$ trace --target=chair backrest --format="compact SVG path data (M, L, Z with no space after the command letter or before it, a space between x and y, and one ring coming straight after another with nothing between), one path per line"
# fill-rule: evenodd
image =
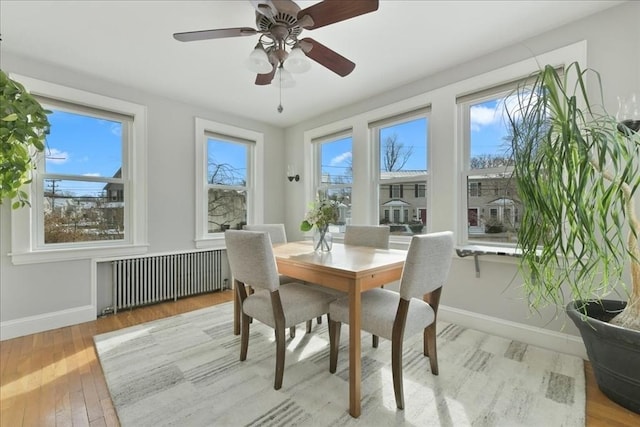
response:
M400 297L406 300L413 298L421 298L426 294L442 286L447 279L452 260L454 243L452 231L440 232L413 236L409 248L402 275L400 287Z
M273 291L279 288L279 278L269 234L265 232L238 230L227 230L225 233L225 239L227 254L232 274L235 279L253 287L265 289Z
M373 247L383 249L389 249L389 238L390 230L389 226L381 225L377 226L361 225L347 225L345 229L344 242L345 245L351 245Z
M244 230L251 231L264 231L269 233L272 245L273 244L287 243L286 233L284 224L248 224L244 226Z

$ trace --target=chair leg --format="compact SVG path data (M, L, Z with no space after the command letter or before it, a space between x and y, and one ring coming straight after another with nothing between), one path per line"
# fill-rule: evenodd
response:
M284 328L276 328L276 361L275 376L274 389L279 390L282 386L285 361L285 332Z
M338 352L340 343L340 337L341 323L333 321L329 318L330 351L330 372L335 374L337 367Z
M378 348L379 341L379 337L376 335L372 335L372 347L374 348Z
M296 327L295 326L291 326L290 329L290 338L295 338L296 331Z
M241 317L241 342L240 357L240 361L246 360L248 348L249 332L250 320L251 318L243 313Z
M424 355L429 357L431 370L433 375L438 375L437 349L436 346L436 324L435 322L430 325L424 330Z
M311 333L312 327L312 320L308 320L306 323L306 331L307 333Z
M399 409L404 409L403 381L402 364L403 340L401 336L400 339L392 341L392 372L395 397L398 410Z

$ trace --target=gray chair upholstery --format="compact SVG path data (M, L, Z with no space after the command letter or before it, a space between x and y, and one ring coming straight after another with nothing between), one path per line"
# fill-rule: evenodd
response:
M251 231L257 231L266 232L269 234L272 244L283 244L287 242L286 230L284 224L278 223L274 223L270 224L248 224L243 227L244 230ZM296 279L290 277L285 275L279 275L280 284L283 285L289 283L296 282ZM291 338L295 337L295 325L290 330L290 334ZM312 325L310 320L307 324L307 332L310 332Z
M389 249L389 243L390 227L385 225L372 226L370 225L347 225L345 229L344 242L345 245L351 245L373 247L383 249ZM379 339L377 335L372 335L372 347L377 348L379 343Z
M287 243L286 231L284 224L246 224L243 228L248 231L264 231L268 233L270 237L272 244L276 244Z
M242 314L241 325L241 342L240 361L246 360L249 340L250 319L255 319L273 328L276 336L276 363L274 389L280 389L282 385L285 359L285 329L327 313L332 300L331 296L298 283L290 283L285 286L280 286L277 269L270 238L267 232L228 230L225 233L226 250L231 270L236 286ZM245 285L250 285L256 292L247 294Z
M344 242L345 245L350 245L372 247L384 249L389 249L389 240L390 230L389 226L381 225L376 226L364 225L347 225L345 229Z
M453 253L453 233L448 231L414 236L411 241L404 267L399 292L383 289L373 289L362 294L361 309L361 329L392 341L392 369L395 395L397 407L403 410L404 404L402 372L402 346L404 338L422 331L424 336L423 354L429 357L432 374L438 375L436 340L436 319L442 287L448 277ZM349 323L349 298L342 298L330 303L329 322L330 346L330 372L336 373L341 323Z

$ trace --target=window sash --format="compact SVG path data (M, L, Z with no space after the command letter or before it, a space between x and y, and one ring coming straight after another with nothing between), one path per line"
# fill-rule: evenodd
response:
M93 118L99 120L105 120L119 122L122 127L121 138L122 162L120 166L120 177L98 176L87 176L78 174L48 173L45 166L46 159L45 155L38 156L37 167L33 172L34 192L35 224L31 227L35 230L32 236L36 249L68 248L92 246L97 247L108 246L116 244L112 241L99 239L91 240L47 243L45 224L46 219L44 201L46 191L45 182L52 180L87 182L122 185L124 198L123 223L123 237L115 242L121 244L132 244L134 240L131 224L131 218L133 206L132 192L127 177L131 175L130 169L134 166L129 164L134 122L134 116L87 105L74 103L40 95L34 95L42 103L45 108ZM105 201L109 202L109 197L105 194Z

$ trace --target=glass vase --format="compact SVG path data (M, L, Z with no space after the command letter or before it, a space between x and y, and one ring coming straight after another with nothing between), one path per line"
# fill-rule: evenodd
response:
M328 225L323 227L317 227L315 232L313 236L313 241L314 251L327 252L331 251L332 247L332 234L328 230Z

